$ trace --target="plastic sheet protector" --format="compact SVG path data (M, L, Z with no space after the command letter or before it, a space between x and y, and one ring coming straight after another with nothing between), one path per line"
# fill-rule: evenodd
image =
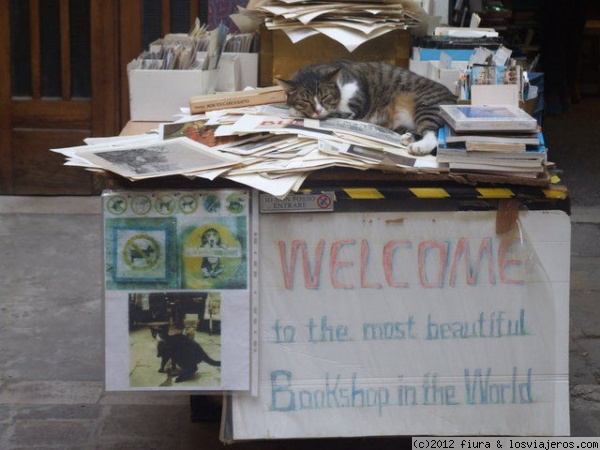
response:
M105 334L106 390L210 391L251 390L252 367L251 344L251 234L254 229L250 190L155 190L106 191L103 196L105 248Z

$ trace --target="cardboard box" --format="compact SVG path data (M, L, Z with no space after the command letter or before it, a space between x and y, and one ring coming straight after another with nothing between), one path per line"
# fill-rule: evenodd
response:
M450 69L440 68L440 61L426 61L410 59L409 64L409 69L417 74L441 83L453 92L456 92L456 82L458 81L461 69L467 68L468 63L465 61L452 61Z
M258 63L259 57L258 53L223 53L220 62L220 73L216 88L217 92L230 92L242 90L247 87L258 87ZM205 53L199 52L198 54L199 58L204 58Z
M322 34L312 36L294 44L283 31L277 30L270 31L263 27L261 33L260 74L259 80L260 86L270 86L274 84L273 77L289 78L299 67L318 62L328 62L340 59L348 59L360 61L385 61L406 68L410 57L411 37L407 30L396 30L364 43L353 52L349 52L342 44Z
M188 107L190 98L200 94L200 70L153 70L133 68L128 71L130 103L130 119L134 121L172 121L175 115L180 113L182 107ZM216 92L231 92L241 90L246 87L256 87L258 80L258 53L224 53L221 60L216 87ZM203 57L199 53L199 58Z
M428 72L427 77L442 84L454 93L457 89L457 83L459 79L461 69L467 69L468 61L452 61L450 68L440 68L440 61L428 61Z

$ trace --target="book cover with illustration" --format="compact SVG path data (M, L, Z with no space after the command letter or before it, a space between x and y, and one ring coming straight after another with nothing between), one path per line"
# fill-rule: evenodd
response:
M458 104L456 105L440 105L440 114L449 125L455 130L459 132L464 131L510 131L514 130L529 131L536 131L538 125L536 119L515 105L474 105Z

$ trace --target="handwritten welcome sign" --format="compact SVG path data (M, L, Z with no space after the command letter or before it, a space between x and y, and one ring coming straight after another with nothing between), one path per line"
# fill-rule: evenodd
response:
M548 435L568 433L568 315L570 228L568 217L562 212L521 212L517 227L508 234L495 234L495 212L357 213L262 215L260 222L260 315L259 396L235 395L231 412L231 439L391 435L454 434Z

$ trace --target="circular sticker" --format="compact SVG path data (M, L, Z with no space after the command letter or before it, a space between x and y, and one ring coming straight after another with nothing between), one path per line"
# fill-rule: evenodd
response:
M190 214L195 213L199 206L199 200L193 195L189 194L185 194L180 197L179 202L179 209L185 214Z
M231 193L226 199L226 209L231 213L235 214L239 214L243 212L245 208L245 201L244 197L236 193Z
M120 215L124 213L127 209L127 200L123 197L119 195L115 195L117 196L112 196L108 199L107 204L107 211L114 215Z
M151 201L148 196L144 195L136 195L131 202L131 207L132 211L138 215L146 215L151 209L152 205Z
M157 240L148 235L141 234L132 237L127 241L123 247L122 252L123 259L127 265L129 267L134 270L147 270L153 268L159 260L160 254L160 246Z
M214 213L219 211L221 207L221 203L219 199L216 195L210 194L204 199L203 205L204 209L208 212Z
M155 203L155 208L158 213L163 215L167 215L171 214L175 211L176 203L174 199L171 195L161 195L156 198Z

